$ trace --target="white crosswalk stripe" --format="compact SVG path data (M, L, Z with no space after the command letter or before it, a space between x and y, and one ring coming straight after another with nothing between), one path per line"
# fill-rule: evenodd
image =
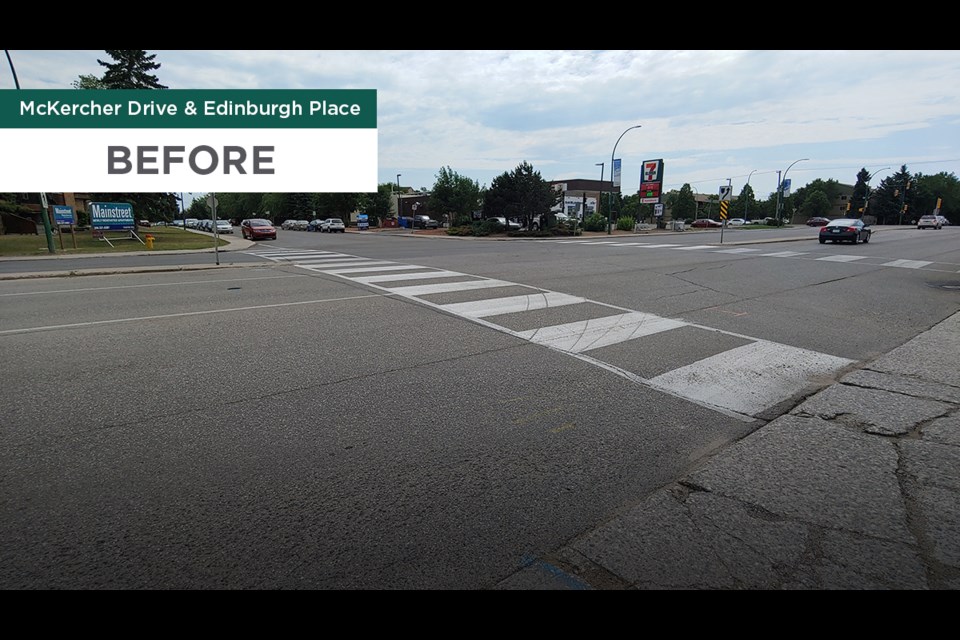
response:
M878 267L914 269L953 273L960 273L955 263L939 263L931 261L903 259L893 259L879 256L836 254L827 256L808 251L765 251L759 248L736 247L724 248L722 244L704 245L684 245L669 243L656 243L645 241L625 241L621 242L589 240L543 240L538 242L545 244L588 245L595 245L602 248L621 248L664 249L672 251L703 251L712 253L736 255L741 254L751 257L762 257L813 260L840 263L855 263Z
M705 327L676 318L667 318L522 284L441 269L323 252L284 251L252 252L252 254L373 287L393 295L405 297L484 326L569 355L602 368L628 380L744 420L752 420L770 407L796 396L853 363L848 359ZM652 340L702 350L702 357L668 367L661 361L672 349L660 350L658 356L644 355ZM530 290L529 294L504 296L494 290L488 298L463 302L444 302L435 296L508 288ZM550 323L545 317L571 309L584 309L589 319ZM536 328L514 329L511 324L530 313L539 314ZM726 335L730 343L717 354L711 346L716 335ZM704 339L691 344L685 331L704 332ZM450 278L448 282L410 284L418 279ZM679 245L623 243L648 248L671 248ZM642 376L643 370L662 369L657 375ZM334 255L333 262L317 258Z

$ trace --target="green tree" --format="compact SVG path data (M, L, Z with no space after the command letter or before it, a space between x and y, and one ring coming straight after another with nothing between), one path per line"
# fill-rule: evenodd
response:
M667 200L671 210L671 216L673 220L678 220L695 219L697 216L697 204L691 187L689 183L685 183L678 192L671 192Z
M345 222L349 221L350 217L353 212L357 211L360 200L360 194L356 193L320 193L316 194L316 207L318 211L318 216L322 219L330 217L337 217L342 218Z
M382 220L390 216L391 210L392 197L394 186L392 183L383 183L378 185L377 192L358 194L358 199L357 206L359 211L368 214L369 223L373 226L378 226Z
M104 50L112 58L113 62L97 60L100 65L106 68L102 81L105 89L165 89L169 87L159 83L158 78L150 72L160 69L161 64L154 61L157 54L149 54L144 50Z
M315 216L315 211L317 210L316 199L314 195L309 193L304 193L296 192L288 194L287 203L291 210L290 216L299 220L312 220Z
M932 212L937 205L937 200L940 199L940 214L947 218L954 225L960 224L960 182L953 173L942 172L928 176L917 174L916 180L923 192L925 200L917 204L918 214Z
M212 218L212 212L209 206L207 205L205 196L200 198L195 198L191 203L184 214L186 218L208 219Z
M735 202L731 206L731 217L742 217L745 219L751 219L750 216L754 218L758 217L759 211L753 187L746 183Z
M902 218L908 222L915 217L912 207L913 177L908 170L906 165L902 165L899 171L883 179L871 198L868 209L870 215L874 217L878 224L898 224ZM908 210L901 217L901 208L905 204Z
M829 212L832 207L831 200L821 191L816 191L808 193L802 205L799 209L799 213L806 218L817 217L825 217Z
M839 195L841 190L839 182L833 179L826 180L816 179L804 186L792 192L792 194L783 199L781 212L784 223L790 222L794 213L803 207L804 202L808 195L818 191L822 192L830 202L834 202Z
M443 215L448 215L451 221L463 216L470 216L481 206L481 186L476 181L457 173L448 166L440 169L436 176L436 180L430 192L429 208L441 221Z
M104 84L103 80L92 74L88 74L86 75L82 74L70 85L75 89L87 90L94 89L104 89L109 88Z
M561 202L563 194L542 178L540 173L534 170L531 164L524 161L511 172L506 172L494 178L489 189L485 192L483 209L485 217L500 216L519 220L527 229L531 226L535 216L542 215L548 220L543 226L547 227L551 226L551 209Z

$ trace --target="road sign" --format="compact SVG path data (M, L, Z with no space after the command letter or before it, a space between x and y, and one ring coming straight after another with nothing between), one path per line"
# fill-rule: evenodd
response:
M720 201L720 217L722 221L727 219L728 202L724 201Z
M663 213L664 205L659 203L654 205L654 213L655 217L663 217Z
M724 185L719 188L719 196L721 201L730 201L731 195L732 187L728 185Z
M58 225L63 225L67 226L75 224L74 210L72 206L58 205L54 205L53 210L55 222Z

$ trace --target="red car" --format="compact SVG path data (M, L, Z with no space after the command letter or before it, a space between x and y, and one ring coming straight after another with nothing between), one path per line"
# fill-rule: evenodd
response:
M830 219L823 217L812 217L806 221L806 225L811 227L816 226L821 227L829 223Z
M694 228L719 228L723 226L721 222L710 219L697 219L689 225Z
M277 231L270 221L263 219L246 219L241 222L241 227L242 237L249 240L268 239L276 240L277 236Z

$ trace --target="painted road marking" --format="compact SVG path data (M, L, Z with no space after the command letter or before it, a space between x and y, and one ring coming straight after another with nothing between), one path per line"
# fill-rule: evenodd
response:
M801 392L809 385L812 378L831 375L853 363L852 360L767 341L758 341L753 343L734 348L662 374L649 380L650 385L707 404L722 407L741 414L754 415L773 405Z
M847 255L840 254L838 255L834 255L816 258L817 261L850 262L864 259L867 256L863 256Z
M915 260L900 259L885 263L881 266L906 268L915 269L919 269L933 263L929 261Z
M513 334L531 341L573 353L578 353L618 343L687 325L686 323L640 312L631 312L622 314L516 332Z
M587 299L555 292L543 292L533 294L442 305L441 308L455 314L469 317L476 318L571 305L585 302Z

